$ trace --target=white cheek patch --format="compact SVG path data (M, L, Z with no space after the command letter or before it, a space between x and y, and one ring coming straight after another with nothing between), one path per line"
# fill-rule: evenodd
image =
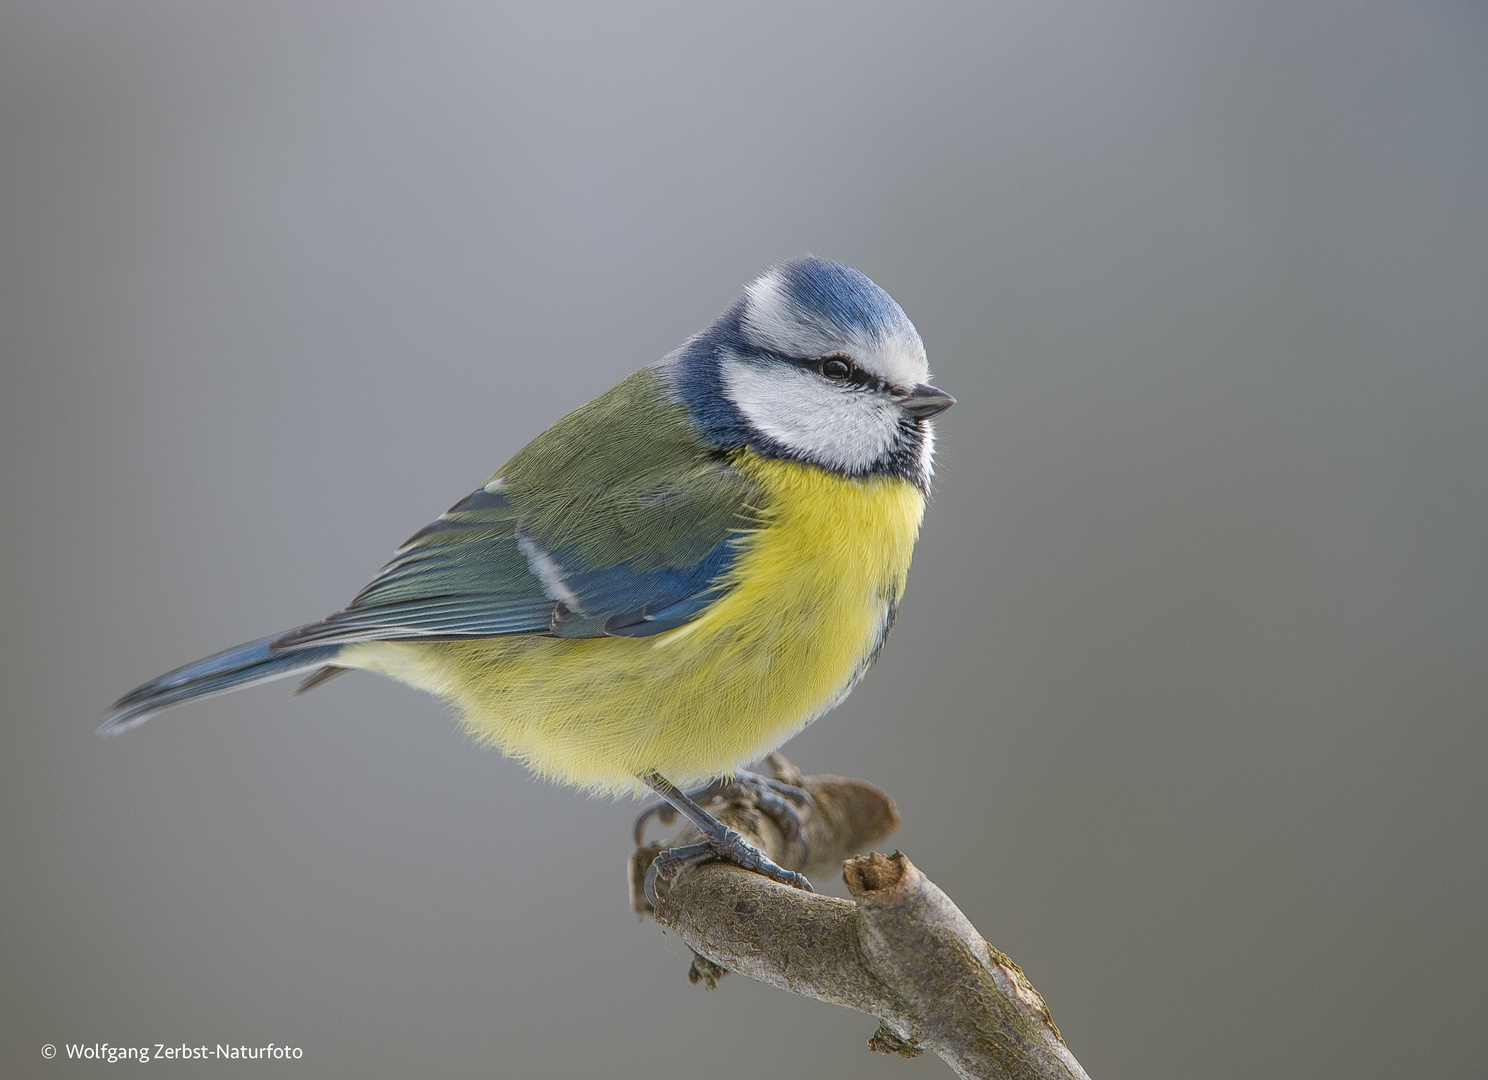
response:
M923 343L905 318L903 328L883 337L865 330L823 321L812 312L804 310L790 296L779 273L771 270L746 287L747 302L742 317L743 330L751 342L764 350L794 357L816 357L844 351L859 367L891 385L906 389L929 380L929 370Z
M935 441L933 424L927 422L921 425L921 438L918 463L921 485L927 489L933 474L933 464Z
M799 456L839 472L864 473L893 449L899 434L900 409L877 392L829 383L811 371L784 364L763 365L726 356L721 369L726 394L756 430Z

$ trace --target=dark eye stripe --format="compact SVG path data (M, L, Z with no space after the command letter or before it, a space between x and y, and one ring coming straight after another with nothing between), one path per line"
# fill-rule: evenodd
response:
M863 370L854 363L851 358L841 354L831 354L821 358L815 362L815 368L820 375L835 382L844 382L864 388L882 392L887 389L887 383Z

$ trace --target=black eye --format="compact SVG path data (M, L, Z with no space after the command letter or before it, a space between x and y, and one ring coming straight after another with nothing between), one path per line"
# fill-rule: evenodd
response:
M854 368L851 362L843 357L834 356L825 358L821 361L820 370L823 376L836 380L844 380L850 378L854 372Z

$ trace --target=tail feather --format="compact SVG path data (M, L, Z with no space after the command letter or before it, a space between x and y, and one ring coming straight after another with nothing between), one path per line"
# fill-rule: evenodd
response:
M297 686L293 692L296 697L329 680L352 669L333 665L328 665L321 668L306 678Z
M176 669L144 684L122 697L111 706L109 719L97 730L100 735L114 735L142 723L157 712L184 701L221 694L244 686L286 677L328 664L343 647L339 644L310 648L276 650L271 646L283 636L276 634L222 652Z

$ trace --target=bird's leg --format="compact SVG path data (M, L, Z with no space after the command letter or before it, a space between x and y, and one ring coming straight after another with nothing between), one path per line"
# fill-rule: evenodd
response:
M800 773L778 754L772 754L769 760L778 777L771 777L748 771L738 771L732 779L719 779L703 787L685 793L685 797L702 807L724 796L729 789L737 786L748 792L757 808L774 822L787 845L799 845L803 862L809 860L810 846L803 829L803 810L808 816L815 811L814 801L809 793L790 781L800 779ZM642 846L646 827L653 820L667 827L676 821L677 809L666 801L644 809L634 822L633 837L636 847Z
M677 809L668 802L663 801L647 807L638 815L633 824L633 840L637 848L643 846L645 829L653 820L665 828L674 824L677 819ZM728 784L721 779L684 793L686 797L701 805L708 803L721 794Z
M670 879L685 870L714 859L721 859L784 884L808 891L814 891L805 876L779 866L737 833L716 819L656 770L647 770L638 777L703 835L703 842L662 852L649 868L644 885L646 898L654 907L656 903L655 881L659 878Z

